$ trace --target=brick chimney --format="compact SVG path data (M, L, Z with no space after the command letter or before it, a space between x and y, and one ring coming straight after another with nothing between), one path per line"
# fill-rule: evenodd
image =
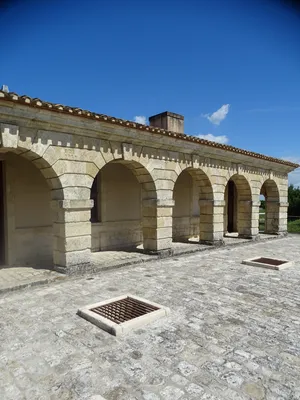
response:
M166 111L162 113L149 117L149 120L150 126L161 128L165 130L172 131L178 133L184 133L184 116L174 113Z

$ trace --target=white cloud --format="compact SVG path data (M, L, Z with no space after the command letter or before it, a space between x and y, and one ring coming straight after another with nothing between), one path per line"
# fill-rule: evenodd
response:
M297 168L297 169L290 173L289 172L288 178L289 176L289 184L292 184L297 187L300 187L300 168ZM294 162L292 163L300 164L300 157L283 157L284 160Z
M208 119L212 124L219 125L226 117L229 111L230 104L224 104L216 111L211 114L212 115L207 114L201 115L204 117Z
M134 118L134 122L145 125L147 124L147 118L144 116L135 116Z
M197 137L210 141L211 141L219 143L224 144L228 143L229 140L227 136L225 135L216 136L212 134L208 133L210 134L206 134L202 135L202 134L197 135Z

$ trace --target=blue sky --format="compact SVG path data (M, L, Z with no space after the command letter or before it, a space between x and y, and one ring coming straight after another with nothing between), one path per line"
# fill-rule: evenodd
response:
M0 84L8 84L9 90L46 100L78 107L126 119L143 121L154 114L167 110L185 115L185 130L187 134L199 135L246 149L289 160L300 162L300 14L274 0L209 0L118 0L102 1L90 0L80 1L74 0L28 1L6 1L6 7L0 11ZM300 185L300 171L291 174L291 182Z

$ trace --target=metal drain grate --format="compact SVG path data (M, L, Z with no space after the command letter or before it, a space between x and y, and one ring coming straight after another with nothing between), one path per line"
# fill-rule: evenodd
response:
M78 310L77 314L102 329L116 336L125 334L134 329L141 327L169 314L170 310L166 307L131 294L121 296L86 306Z
M279 270L284 269L293 265L292 261L273 258L265 257L261 256L263 257L257 257L245 260L242 261L243 264L262 268L266 268L275 270Z
M158 310L159 308L150 304L141 301L130 297L126 297L126 298L110 303L97 307L91 309L91 311L114 322L114 323L119 324L133 319L152 312Z
M287 262L282 260L267 258L261 257L259 258L253 260L253 261L258 263L267 264L274 266L278 266L283 264Z

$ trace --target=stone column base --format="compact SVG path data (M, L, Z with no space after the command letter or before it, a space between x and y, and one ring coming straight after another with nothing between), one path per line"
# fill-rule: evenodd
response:
M247 239L251 240L256 241L260 240L260 236L259 234L255 235L240 234L239 233L238 238Z
M186 237L180 236L173 236L173 240L172 240L173 242L184 243L189 243L190 236Z
M159 258L166 258L172 256L173 256L174 250L171 248L167 249L159 250L145 250L144 253L146 254L159 256Z
M289 233L287 232L289 231L281 231L283 232L278 232L275 234L281 237L287 237Z
M88 262L84 263L81 263L77 265L66 266L66 267L61 266L57 265L54 265L53 269L58 272L62 274L69 275L82 275L89 272L92 272L94 268L93 269L94 265L92 263Z
M220 240L201 240L200 239L199 244L215 246L216 247L220 247L225 245L225 243L223 239L218 239Z
M282 237L287 236L288 234L288 232L286 231L278 232L278 231L276 232L264 232L264 234L269 235L276 235Z

